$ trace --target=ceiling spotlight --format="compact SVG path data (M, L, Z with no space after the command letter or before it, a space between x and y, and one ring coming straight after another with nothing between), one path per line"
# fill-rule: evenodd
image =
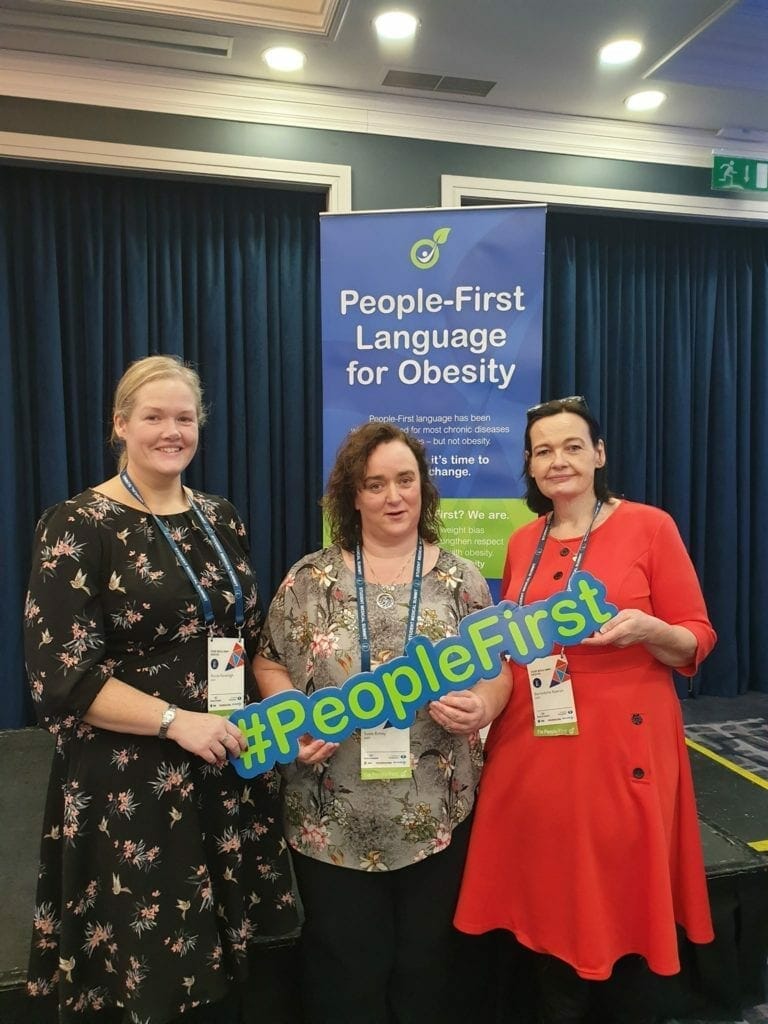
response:
M413 38L419 25L418 19L413 15L403 11L394 10L383 13L375 18L373 23L378 37L383 40L401 40Z
M300 70L305 64L305 54L299 50L289 47L272 47L264 52L263 59L272 70L288 72Z
M648 90L633 94L626 98L624 102L628 110L633 111L642 111L653 110L659 107L666 99L666 94L660 91L652 90Z
M599 53L600 62L604 64L615 65L628 63L635 59L642 50L642 46L639 41L627 39L623 39L614 41L602 47Z

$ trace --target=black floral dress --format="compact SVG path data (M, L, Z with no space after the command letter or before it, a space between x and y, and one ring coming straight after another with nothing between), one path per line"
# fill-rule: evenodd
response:
M169 740L118 733L89 726L81 718L110 675L187 710L206 710L206 629L195 591L150 516L90 490L47 511L38 525L25 617L27 668L39 720L57 739L45 814L28 986L33 995L58 994L61 1022L83 1021L102 1008L122 1006L124 1024L162 1024L195 1005L223 998L231 978L245 977L249 953L263 943L287 941L297 933L298 921L289 857L279 826L278 777L272 772L245 782L229 765L213 767ZM233 635L234 612L229 580L193 512L164 517L167 525L212 599L218 635ZM246 603L245 644L252 657L260 628L260 610L242 523L232 505L220 498L195 492L196 503L210 521L241 580ZM246 667L250 698L256 690Z

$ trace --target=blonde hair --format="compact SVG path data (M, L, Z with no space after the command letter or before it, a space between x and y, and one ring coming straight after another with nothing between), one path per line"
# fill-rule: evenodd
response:
M199 375L193 367L183 362L179 356L153 355L138 360L131 364L122 376L115 389L113 405L112 428L110 439L111 446L119 453L117 469L122 470L128 464L124 441L116 432L114 422L117 417L128 421L135 407L137 393L144 385L163 379L175 378L184 383L192 392L195 402L198 426L202 427L206 421L207 415L203 402L202 387Z

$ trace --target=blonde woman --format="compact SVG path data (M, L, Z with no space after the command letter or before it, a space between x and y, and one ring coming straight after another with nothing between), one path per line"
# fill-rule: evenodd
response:
M237 727L214 712L221 674L212 673L209 644L238 643L243 654L237 674L246 701L253 696L251 662L260 628L259 604L242 521L229 501L184 487L181 476L195 455L205 413L197 372L170 356L151 356L129 366L114 395L113 441L121 451L117 475L46 511L37 529L25 619L28 673L40 723L55 735L57 743L46 806L28 988L31 994L57 998L61 1023L79 1021L96 1011L99 1020L165 1024L183 1014L183 1022L219 1020L215 1005L256 966L253 953L266 942L288 939L298 928L287 853L275 827L274 780L267 775L245 785L225 759L245 746Z

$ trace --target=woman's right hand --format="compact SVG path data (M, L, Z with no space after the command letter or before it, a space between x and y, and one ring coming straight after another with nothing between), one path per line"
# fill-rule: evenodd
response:
M339 744L317 739L308 734L305 734L299 738L299 751L296 759L302 764L311 765L318 764L327 760L333 755L338 748Z
M210 764L223 763L230 756L238 756L247 746L246 739L237 726L226 718L217 714L178 709L176 715L167 732L167 738L175 742L184 749L200 757Z

